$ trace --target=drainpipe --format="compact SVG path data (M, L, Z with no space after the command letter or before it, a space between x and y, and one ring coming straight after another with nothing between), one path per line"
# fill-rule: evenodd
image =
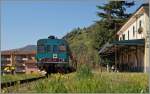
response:
M115 71L117 67L117 46L115 44Z

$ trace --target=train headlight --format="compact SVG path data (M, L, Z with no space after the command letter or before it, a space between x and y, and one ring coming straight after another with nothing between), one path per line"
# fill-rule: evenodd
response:
M63 62L66 60L62 59Z
M41 61L41 57L40 59L37 60Z

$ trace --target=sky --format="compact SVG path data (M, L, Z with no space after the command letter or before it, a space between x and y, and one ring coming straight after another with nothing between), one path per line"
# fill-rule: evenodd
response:
M22 47L28 45L36 45L37 40L39 39L46 38L50 35L54 35L60 38L75 28L80 27L80 28L87 27L93 24L94 22L95 21L100 19L96 14L97 11L100 11L95 7L98 5L102 5L108 1L106 0L56 0L8 0L3 0L1 4L1 50L13 49ZM130 8L126 11L131 13L133 12L140 6L143 1L144 0L136 0L137 2L135 6L131 8Z

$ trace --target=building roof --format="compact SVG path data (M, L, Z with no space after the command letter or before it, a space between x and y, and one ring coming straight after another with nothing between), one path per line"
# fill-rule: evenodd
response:
M138 45L142 45L143 46L145 42L144 39L137 39L133 40L128 40L114 41L111 43L114 45L126 45L129 46L127 45L131 46Z
M111 43L107 43L100 49L99 54L106 54L113 53L116 48L114 47L119 46L117 47L124 46L144 46L145 42L145 39L138 39L134 40L124 40L118 41L114 41Z
M1 55L9 55L13 54L18 55L35 55L36 53L36 51L3 51L2 50Z
M137 9L136 10L134 13L135 14L142 6L145 10L149 10L149 3L145 3L143 4ZM148 14L149 16L149 11L145 11L147 15Z
M100 50L99 52L100 54L105 52L107 50L113 46L113 44L107 43L104 45L103 46Z
M117 33L117 35L118 35L123 32L132 24L136 21L136 18L140 16L144 13L146 13L149 17L149 5L147 2L146 4L142 4L132 15L125 23L120 29Z

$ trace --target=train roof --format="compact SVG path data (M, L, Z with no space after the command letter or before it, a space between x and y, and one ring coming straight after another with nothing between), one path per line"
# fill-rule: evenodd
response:
M44 44L49 43L55 43L55 42L59 43L57 42L62 43L66 43L64 44L68 43L63 39L53 39L48 38L44 39L40 39L36 42L38 43L42 42L40 43L46 43Z
M63 39L52 39L47 38L43 39L39 39L38 41L42 41L49 40L55 40L62 41L66 41Z

